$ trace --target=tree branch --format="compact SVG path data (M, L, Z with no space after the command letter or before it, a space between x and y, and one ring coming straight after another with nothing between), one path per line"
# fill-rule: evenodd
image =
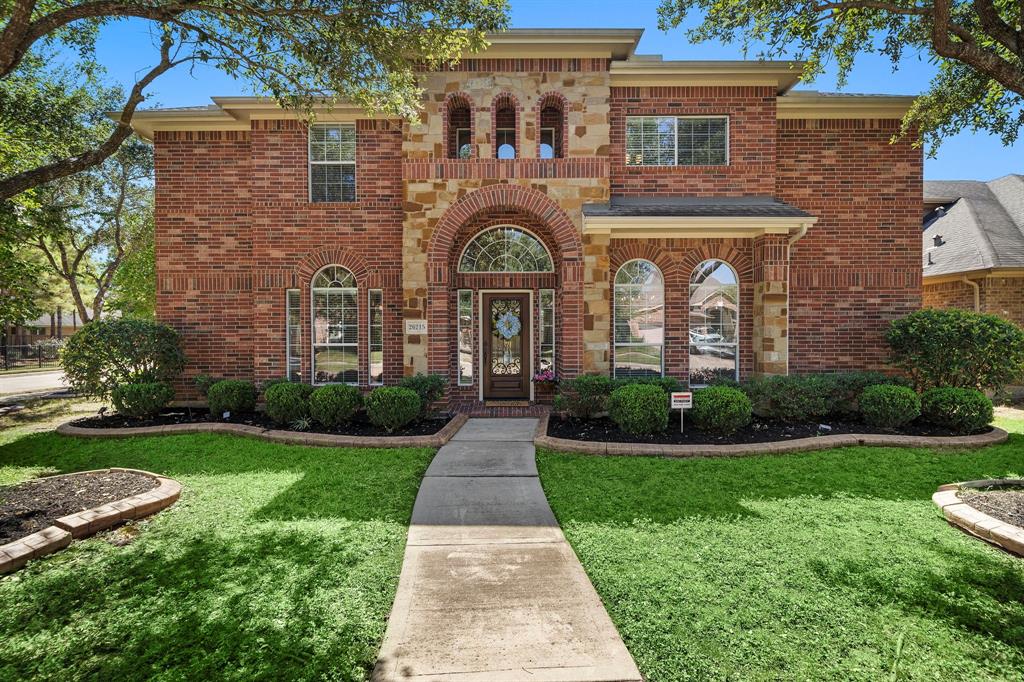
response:
M973 0L973 8L978 17L985 32L1007 49L1019 56L1024 57L1024 46L1017 31L1005 22L991 0Z
M979 48L972 38L970 41L954 41L950 35L952 26L949 0L935 0L933 21L931 29L933 45L938 55L959 61L994 79L1006 88L1024 96L1024 72L992 52Z

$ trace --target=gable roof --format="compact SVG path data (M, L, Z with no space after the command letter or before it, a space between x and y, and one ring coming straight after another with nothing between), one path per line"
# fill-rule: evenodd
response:
M928 181L924 183L924 200L926 204L943 204L925 216L923 235L923 273L925 277L954 274L994 268L1024 268L1024 175L1011 174L988 182L976 181ZM941 245L935 246L935 237L941 237Z

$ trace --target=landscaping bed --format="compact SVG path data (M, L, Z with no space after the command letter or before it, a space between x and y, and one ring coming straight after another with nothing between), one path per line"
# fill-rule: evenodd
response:
M341 428L328 429L315 422L310 422L309 428L301 431L278 425L264 413L260 412L233 415L229 418L214 417L207 408L182 408L167 408L151 418L134 418L115 413L99 415L76 420L70 423L76 427L94 429L114 429L163 426L183 424L227 423L244 425L273 430L290 431L298 434L313 433L366 437L400 437L429 436L439 433L451 420L453 415L445 415L416 421L390 432L369 422L364 412L357 415Z
M965 488L960 490L958 495L961 500L975 509L1000 521L1019 527L1024 528L1024 488L1015 487L1009 488L975 489Z
M116 471L101 471L62 476L57 476L24 482L16 485L0 487L0 545L16 540L51 526L59 518L150 491L158 486L158 480L140 473Z
M804 438L831 435L860 434L874 434L943 437L954 437L963 435L945 427L927 423L913 422L898 430L880 428L860 421L830 421L826 423L791 424L773 420L754 417L750 424L727 436L720 436L700 431L688 419L684 432L680 434L678 415L673 415L665 432L644 435L632 435L623 431L609 418L581 419L552 415L548 422L547 435L555 438L602 443L633 443L699 445L719 445L782 442ZM989 433L991 427L973 433Z

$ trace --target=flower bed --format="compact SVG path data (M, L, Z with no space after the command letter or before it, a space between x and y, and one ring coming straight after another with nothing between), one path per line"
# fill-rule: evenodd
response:
M989 479L942 485L932 498L948 521L968 533L1017 555L1024 556L1024 529L1020 526L1024 518L1024 479Z

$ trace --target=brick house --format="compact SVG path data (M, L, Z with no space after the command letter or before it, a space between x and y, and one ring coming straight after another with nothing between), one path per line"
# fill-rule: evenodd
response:
M545 402L551 390L530 380L542 368L558 374L671 375L699 385L714 377L878 367L887 357L880 335L887 322L921 306L920 227L922 156L907 140L890 145L910 98L793 92L800 68L792 63L675 61L634 54L641 30L515 30L494 36L490 47L449 70L422 73L425 92L421 121L388 120L343 106L321 113L312 128L266 99L216 97L212 106L139 112L135 130L156 145L157 317L182 331L191 373L261 379L287 376L307 382L347 381L370 388L420 371L448 376L452 407L473 410L490 401Z
M925 216L922 234L923 278L923 302L926 307L957 308L995 314L1024 326L1024 175L1011 174L988 182L974 181L930 181L924 183Z

